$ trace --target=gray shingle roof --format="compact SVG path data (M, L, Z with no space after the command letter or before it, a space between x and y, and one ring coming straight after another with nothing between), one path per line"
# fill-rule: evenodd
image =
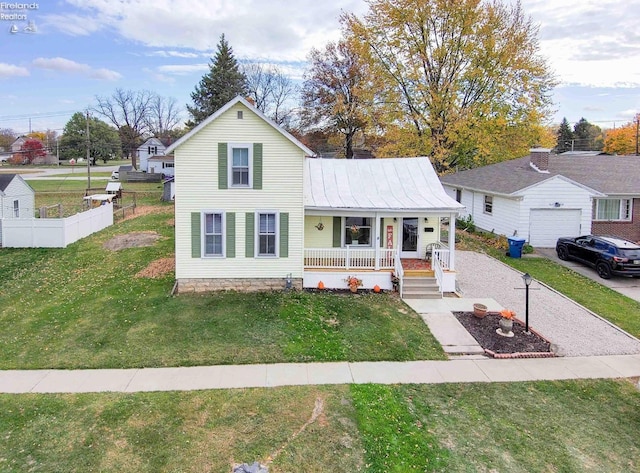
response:
M10 183L16 175L17 174L0 174L0 191L4 192Z
M529 166L530 156L464 171L450 175L442 176L441 180L444 184L494 193L511 194L557 175L563 176L585 186L605 194L614 195L640 195L640 157L634 156L609 156L603 155L593 156L549 155L549 173L540 173Z

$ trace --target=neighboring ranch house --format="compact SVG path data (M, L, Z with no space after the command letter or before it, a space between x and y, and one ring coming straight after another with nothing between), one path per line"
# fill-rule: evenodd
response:
M634 156L578 155L552 155L548 149L538 148L530 150L530 156L452 174L441 178L447 193L465 206L477 227L503 235L524 237L531 245L539 247L554 247L558 237L577 236L585 234L612 235L636 241L640 241L640 159Z
M27 218L32 218L35 214L35 192L27 182L19 174L0 174L0 219Z
M447 196L427 158L345 160L317 159L311 150L270 120L243 98L237 97L168 148L175 156L175 192L176 275L178 292L224 289L252 290L317 287L321 280L325 288L347 288L346 276L355 276L362 280L362 288L392 289L392 273L403 276L402 258L423 259L430 248L431 264L441 291L455 291L455 261L454 232L455 218L462 206ZM447 219L452 223L446 244L441 244L441 219Z
M155 156L148 158L147 165L147 173L153 173L162 174L163 177L170 177L174 176L174 158L173 154L168 156Z
M151 172L149 169L149 158L156 156L165 156L166 146L157 138L153 137L146 140L142 145L137 148L137 153L139 170L145 172Z

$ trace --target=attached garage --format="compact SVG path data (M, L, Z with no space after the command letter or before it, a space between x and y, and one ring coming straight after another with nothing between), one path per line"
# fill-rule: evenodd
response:
M529 242L533 247L550 248L555 247L558 238L568 236L579 236L581 233L581 224L582 210L578 209L530 209L530 217Z

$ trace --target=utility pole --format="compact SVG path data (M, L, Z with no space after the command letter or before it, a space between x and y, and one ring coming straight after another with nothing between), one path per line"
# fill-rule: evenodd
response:
M640 150L638 147L638 135L640 135L640 113L636 113L636 156L640 156Z
M87 154L86 152L87 165L88 189L92 188L91 187L90 166L90 149L89 126L89 112L87 109L86 116L86 138Z

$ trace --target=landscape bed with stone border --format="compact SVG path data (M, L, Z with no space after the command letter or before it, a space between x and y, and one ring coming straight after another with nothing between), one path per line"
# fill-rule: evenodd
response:
M474 316L473 312L453 312L455 317L476 340L484 350L486 355L498 359L521 358L543 358L556 356L552 350L550 342L529 326L529 334L525 332L525 323L517 318L513 319L513 337L500 336L496 331L499 326L500 314L496 312L488 312L485 317L481 318Z

